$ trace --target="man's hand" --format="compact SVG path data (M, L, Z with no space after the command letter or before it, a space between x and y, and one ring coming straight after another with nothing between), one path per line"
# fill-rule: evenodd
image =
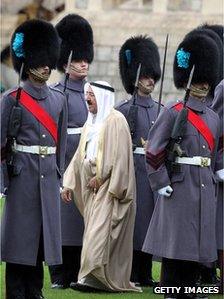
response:
M62 193L61 191L61 196L62 200L66 203L70 203L68 202L72 201L72 190L68 188L63 188Z
M170 197L173 191L173 188L172 190L171 185L170 187L169 185L165 187L158 190L158 193L163 196L168 197Z
M88 187L92 189L94 189L92 190L96 193L99 189L101 185L97 180L96 176L94 176L89 182L87 186Z

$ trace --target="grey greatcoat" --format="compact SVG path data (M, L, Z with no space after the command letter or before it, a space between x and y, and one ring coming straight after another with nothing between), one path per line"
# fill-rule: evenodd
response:
M149 181L148 181L145 163L145 155L138 154L134 154L134 162L136 179L137 195L137 207L135 223L134 236L134 250L142 250L142 247L154 208L154 199L155 195L150 187ZM136 104L138 107L138 113L136 125L136 132L133 139L133 143L138 147L143 147L141 140L142 137L146 141L148 134L149 130L154 123L156 119L157 115L158 105L150 96L144 97L138 95L136 100ZM133 97L129 100L127 100L117 105L116 109L120 111L127 118L130 107L133 103Z
M222 80L218 85L215 90L214 100L213 101L213 105L210 107L220 116L221 122L221 136L219 144L219 150L221 153L223 158L223 139L224 135L223 120L224 122L223 116L224 110L223 112L224 100L224 80ZM217 249L222 250L223 250L223 224L224 226L223 219L223 182L219 182L219 187L218 194L216 223L217 241ZM220 167L223 168L223 159L221 159L221 163Z
M78 210L74 202L66 203L65 204L62 200L61 205L61 212L62 234L62 246L82 246L82 239L83 235L84 227L83 219ZM74 81L69 79L66 90L68 107L68 128L79 128L83 126L87 118L88 112L87 107L84 96L84 84L87 82L84 80L78 80ZM75 153L78 146L81 134L68 134L67 137L66 153L65 168L68 166L72 158ZM54 86L59 89L63 91L64 89L64 79Z
M58 139L57 154L46 155L42 155L20 152L16 152L15 157L16 173L9 181L2 220L2 241L1 239L2 260L6 262L27 265L36 265L41 230L43 234L44 252L45 262L50 265L53 265L62 263L61 247L60 194L60 178L63 171L66 138L67 116L67 106L64 94L60 91L45 85L41 87L34 87L30 81L25 81L23 89L37 101L39 105L47 111L58 125ZM46 128L22 105L22 124L17 139L18 144L29 146L32 145L55 146L55 142ZM15 99L10 95L12 90L5 93L2 99L1 105L2 110L1 123L1 145L4 147L6 143L6 137L9 118Z
M146 155L148 159L148 175L152 190L157 190L170 184L173 189L173 193L169 198L161 196L158 197L146 237L143 247L143 251L159 256L167 258L203 262L211 262L217 259L216 248L215 226L216 216L216 181L212 167L204 167L182 164L180 172L174 173L170 180L165 163L165 149L169 141L176 116L178 112L174 109L174 105L169 108L165 108L156 121L149 133L149 142ZM205 139L193 125L188 122L187 129L181 144L182 149L186 152L186 156L190 157L194 156L211 157L213 163L220 158L217 155L217 147L216 145L212 153ZM210 129L216 141L218 140L220 127L220 121L218 115L210 109L206 107L206 103L190 97L187 106L201 117Z

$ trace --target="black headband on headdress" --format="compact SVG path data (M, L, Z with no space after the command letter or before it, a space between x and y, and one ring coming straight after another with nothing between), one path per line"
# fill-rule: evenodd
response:
M92 85L102 89L105 89L110 91L113 92L115 91L114 88L113 88L109 86L103 85L98 83L92 82L90 82L90 85Z

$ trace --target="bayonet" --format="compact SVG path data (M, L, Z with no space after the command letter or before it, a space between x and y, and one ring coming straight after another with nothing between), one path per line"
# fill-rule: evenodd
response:
M141 70L141 64L140 62L137 70L135 85L135 88L138 88L138 84Z
M190 73L188 81L185 95L184 100L184 107L186 107L186 104L189 97L190 92L190 88L194 72L195 68L195 65L193 65L193 66Z
M24 63L22 63L20 70L18 81L18 87L22 88L21 87L21 81L23 80L21 80L23 72L24 67Z
M65 92L67 87L67 83L69 78L70 72L71 61L72 61L73 50L71 50L70 53L70 55L69 55L67 64L65 74L64 89L63 91Z
M159 96L158 107L157 116L159 115L161 107L162 95L163 86L164 78L165 71L166 59L168 44L169 35L168 33L166 37L165 48L164 57L163 64L162 73L161 80L160 89Z

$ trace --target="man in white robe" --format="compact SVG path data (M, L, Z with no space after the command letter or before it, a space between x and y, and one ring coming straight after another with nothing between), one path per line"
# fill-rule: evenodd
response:
M72 287L84 291L100 290L113 292L140 291L130 280L132 262L133 234L136 206L135 200L136 192L132 148L132 143L127 122L122 114L114 109L114 89L106 82L99 81L85 84L85 93L89 110L88 119L84 126L78 148L64 175L64 188L62 192L63 201L75 200L77 206L84 218L85 229L83 239L83 247L81 257L81 265L78 283Z

